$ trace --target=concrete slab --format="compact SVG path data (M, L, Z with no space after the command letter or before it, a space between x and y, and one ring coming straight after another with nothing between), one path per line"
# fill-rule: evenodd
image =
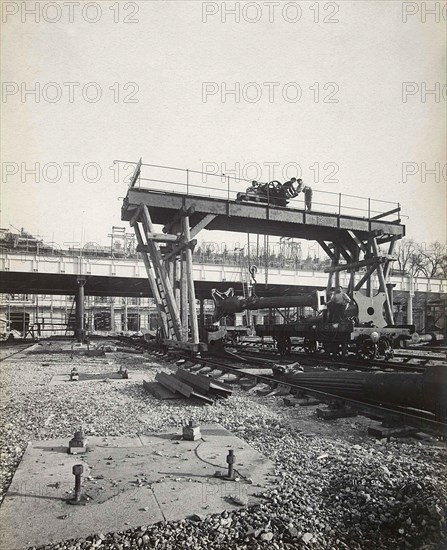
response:
M111 372L97 373L79 373L79 380L75 381L70 381L70 374L55 374L51 379L49 383L50 386L63 385L67 383L74 384L82 382L102 382L106 380L111 381L135 381L142 382L148 375L147 371L133 370L129 370L128 373L129 379L123 379L122 376L115 371Z
M178 520L194 514L205 515L239 507L228 497L233 496L250 505L264 501L257 495L271 480L274 470L273 464L245 442L217 424L201 425L202 439L197 441L183 441L180 436L181 430L168 433L148 433L139 437L89 437L87 453L80 455L66 454L68 440L37 441L29 444L0 510L0 550L12 550L57 542L75 537L85 537L92 534L123 530L164 520ZM82 491L89 499L85 506L71 506L64 501L72 495L74 485L73 464L84 464ZM229 449L234 450L239 481L227 481L214 477L216 471L226 473L226 459Z

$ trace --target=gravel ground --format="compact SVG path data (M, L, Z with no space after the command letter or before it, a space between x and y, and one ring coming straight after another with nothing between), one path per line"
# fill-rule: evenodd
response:
M409 439L378 442L366 435L367 422L362 417L325 422L315 417L313 408L285 407L281 397L258 397L238 390L229 398L211 406L193 406L184 401L162 402L145 393L141 383L129 381L121 383L96 382L54 386L47 385L54 374L68 373L75 364L81 372L95 373L119 369L120 364L127 365L131 377L133 369L147 369L147 380L153 380L157 369L167 369L175 366L147 357L122 353L111 353L99 358L75 357L72 361L68 355L37 353L29 350L0 363L2 397L0 418L1 426L1 458L0 493L2 500L29 440L71 438L75 428L82 423L88 434L101 436L132 435L178 427L191 418L201 422L219 422L267 456L276 464L280 487L264 491L270 501L263 505L193 520L164 523L123 532L99 534L87 539L46 546L47 549L82 549L99 548L120 550L125 548L190 549L278 549L293 548L336 549L340 548L385 550L405 548L445 549L447 497L446 446L431 439Z

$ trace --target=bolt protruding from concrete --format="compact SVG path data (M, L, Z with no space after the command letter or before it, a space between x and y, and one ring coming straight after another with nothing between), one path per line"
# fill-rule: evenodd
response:
M75 495L74 499L76 502L80 502L81 498L81 478L83 471L83 465L81 464L77 464L72 467L72 472L75 477Z
M201 439L200 428L200 426L191 419L192 420L189 420L187 424L183 426L183 430L182 431L184 440L194 441L200 439Z
M228 478L233 479L234 475L234 469L233 465L235 461L234 450L230 449L228 454L226 458L226 461L228 465Z
M129 369L125 368L121 370L121 373L122 379L127 379L129 378L128 371L128 370Z

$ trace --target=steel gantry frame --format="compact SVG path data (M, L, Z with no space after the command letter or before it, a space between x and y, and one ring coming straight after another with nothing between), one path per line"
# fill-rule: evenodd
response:
M362 322L370 321L377 327L394 326L392 286L387 283L392 263L396 259L393 255L396 242L406 233L400 219L400 206L371 217L370 199L368 199L368 216L358 217L340 212L336 214L278 207L271 204L242 203L231 199L229 190L227 199L189 193L189 170L165 167L157 167L180 171L186 175L186 183L178 183L186 188L186 193L160 189L140 189L141 166L155 167L157 165L143 165L141 158L136 167L122 209L122 219L129 221L135 232L139 250L142 254L152 292L160 315L163 335L171 344L186 348L198 348L199 336L193 275L192 252L196 244L195 236L203 229L230 231L258 231L262 223L262 232L267 240L269 235L286 236L316 240L332 261L328 270L327 293L328 297L333 286L339 286L340 272L345 271L350 275L347 291L356 301ZM150 178L141 179L164 184L176 184L176 182ZM377 292L373 289L372 278L376 273L379 283ZM155 233L155 224L164 226L163 233ZM382 245L388 247L384 253L381 249ZM391 221L389 215L398 218Z
M331 242L319 240L319 244L331 260L331 267L325 270L328 274L327 291L328 295L331 288L339 286L339 276L341 271L347 271L350 275L347 293L355 298L360 308L359 301L363 301L360 290L364 289L366 294L365 309L363 317L373 317L381 312L374 311L368 312L368 303L371 304L374 297L372 293L372 276L376 271L379 283L379 287L376 296L383 297L386 323L390 326L394 326L392 286L387 283L393 261L397 259L393 254L399 236L387 236L383 238L380 230L371 232L367 237L360 237L357 232L349 230L344 234L344 239ZM356 282L356 274L361 268L366 268L366 272ZM381 252L379 246L388 243L388 249L386 253Z

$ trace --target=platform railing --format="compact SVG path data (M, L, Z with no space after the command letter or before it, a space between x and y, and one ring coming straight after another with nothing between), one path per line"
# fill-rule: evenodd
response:
M134 176L130 182L130 187L169 193L175 193L234 201L239 193L243 193L252 184L252 180L246 179L228 174L219 174L175 167L116 160L116 163L134 164L136 168ZM309 184L313 192L311 208L311 212L326 213L335 215L368 219L374 219L391 222L400 222L400 203L353 195L315 189ZM289 201L288 207L305 210L304 193L300 194ZM277 206L267 193L265 205ZM257 182L262 184L268 182Z

